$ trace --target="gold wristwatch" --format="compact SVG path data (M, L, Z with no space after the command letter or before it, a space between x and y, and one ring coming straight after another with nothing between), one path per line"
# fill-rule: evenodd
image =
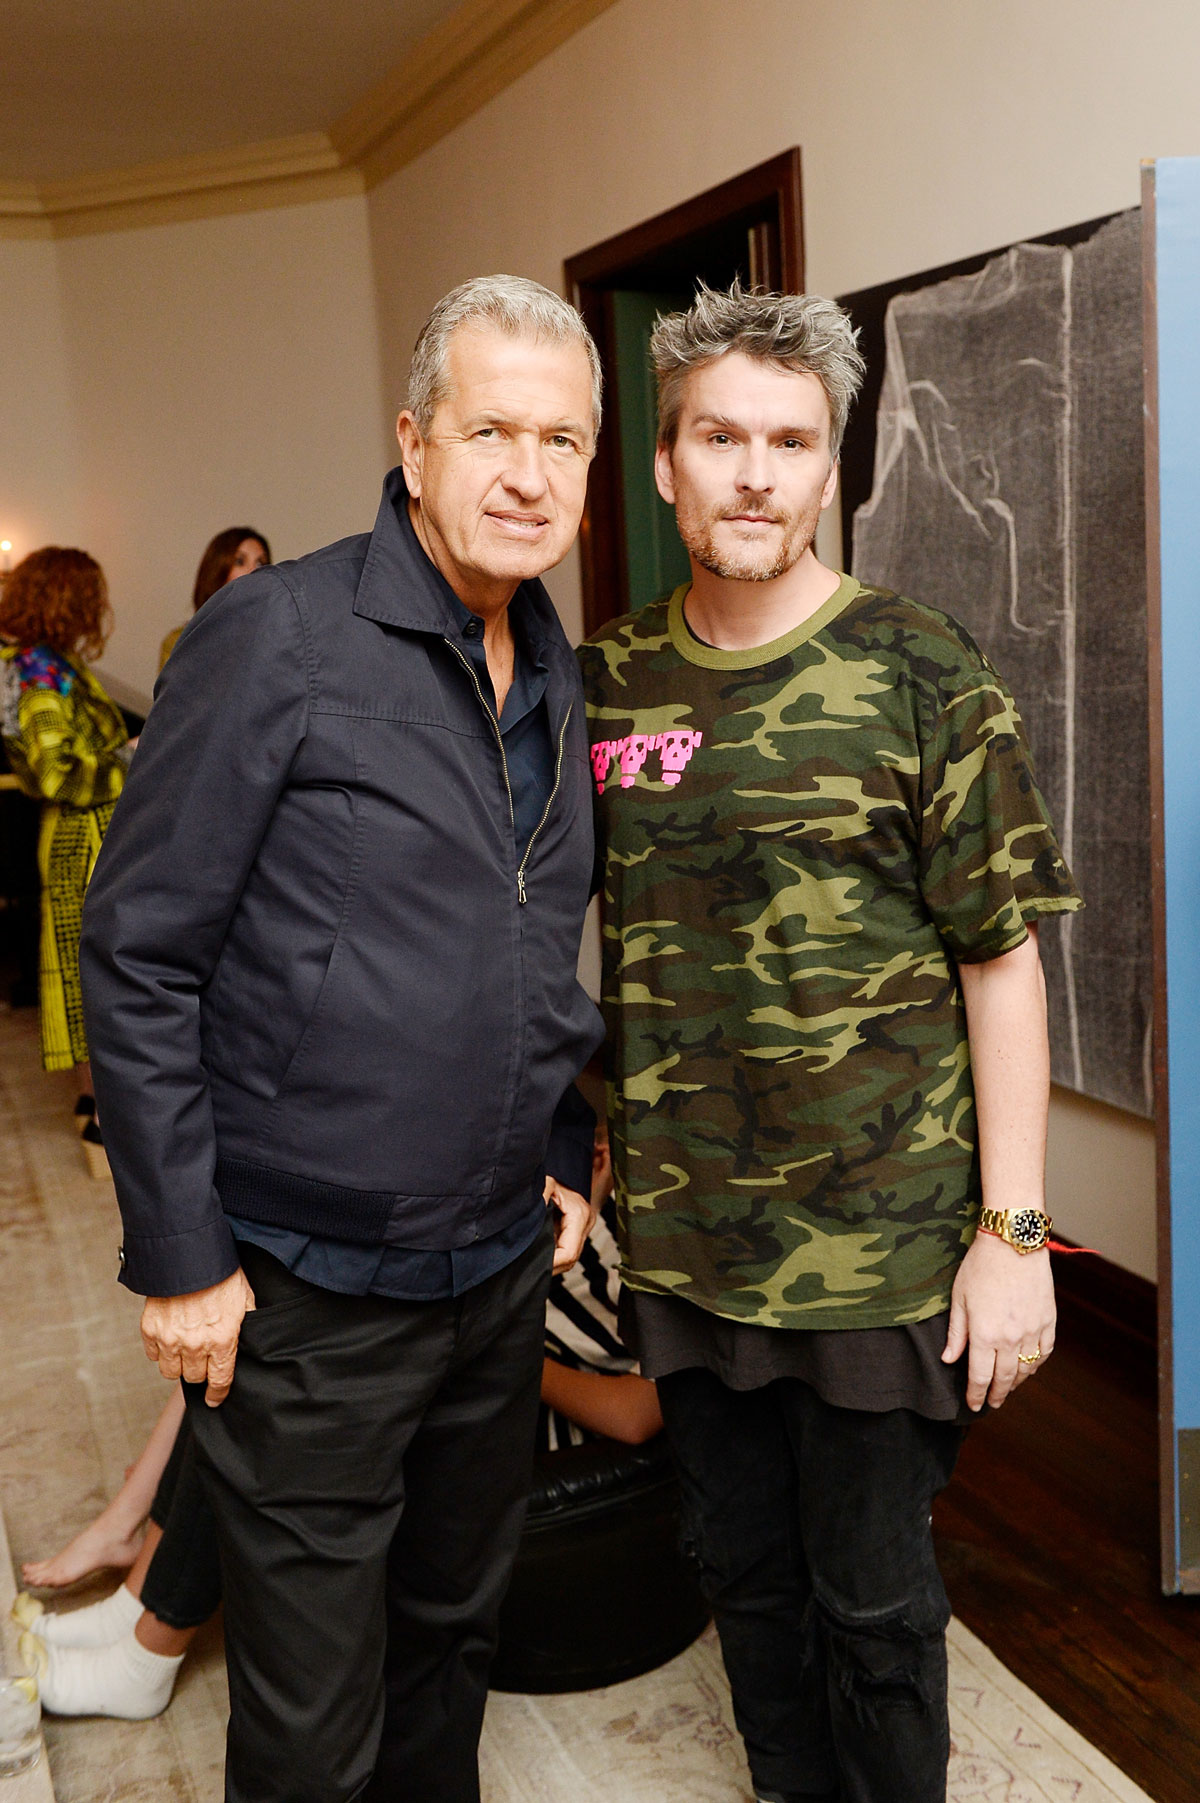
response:
M1046 1246L1052 1230L1052 1220L1044 1211L1031 1207L1008 1211L982 1207L980 1213L978 1230L996 1235L1012 1246L1020 1254L1035 1252Z

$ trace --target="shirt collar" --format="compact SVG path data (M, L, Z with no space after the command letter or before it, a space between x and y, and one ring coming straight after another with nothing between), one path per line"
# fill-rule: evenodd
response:
M354 612L387 625L458 638L472 616L421 546L409 514L408 494L399 465L385 477L382 497L356 594ZM523 630L531 658L540 665L554 616L553 606L541 582L535 579L521 582L510 604L510 617L518 634Z

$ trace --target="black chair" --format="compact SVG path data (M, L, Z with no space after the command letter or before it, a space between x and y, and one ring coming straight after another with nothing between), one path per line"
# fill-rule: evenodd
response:
M543 1694L599 1688L640 1675L670 1660L694 1641L706 1625L709 1613L692 1570L679 1550L679 1486L663 1434L640 1447L600 1439L538 1456L529 1512L511 1585L501 1613L499 1646L489 1682L494 1690Z

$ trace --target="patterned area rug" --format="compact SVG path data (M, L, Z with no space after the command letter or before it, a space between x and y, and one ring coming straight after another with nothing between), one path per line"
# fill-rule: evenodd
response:
M115 1283L119 1221L111 1186L90 1181L69 1116L74 1097L71 1079L41 1073L34 1012L0 1013L0 1348L6 1380L0 1420L0 1496L15 1561L47 1554L80 1528L116 1489L165 1400L166 1387L140 1352L137 1300ZM662 1670L604 1691L548 1698L493 1695L489 1704L482 1751L483 1803L751 1803L752 1796L715 1637L711 1632ZM1149 1799L1013 1677L957 1622L950 1635L953 1754L948 1803L1150 1803ZM220 1803L226 1698L219 1626L210 1625L186 1662L171 1707L156 1721L47 1720L46 1735L57 1803ZM104 1594L111 1582L78 1587L64 1603L75 1606Z
M491 1696L482 1749L483 1803L658 1803L753 1803L715 1635L711 1627L693 1648L659 1671L607 1690L560 1697ZM950 1632L952 1753L947 1803L1151 1803L1144 1794L1009 1673L970 1632L955 1621Z

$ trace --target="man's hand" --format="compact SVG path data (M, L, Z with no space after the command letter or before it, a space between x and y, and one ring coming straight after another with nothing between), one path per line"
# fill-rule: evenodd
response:
M979 1233L963 1259L953 1288L948 1336L943 1362L954 1363L969 1346L967 1405L977 1413L986 1401L998 1409L1010 1392L1038 1370L1054 1348L1056 1311L1048 1250L1022 1255L996 1236Z
M578 1259L595 1222L597 1211L582 1195L559 1184L552 1177L547 1176L544 1189L544 1197L548 1206L555 1208L558 1216L555 1227L555 1248L553 1271L557 1274L570 1269Z
M141 1320L141 1333L146 1354L167 1380L207 1383L205 1402L214 1409L226 1398L232 1384L239 1333L244 1316L255 1309L254 1295L240 1267L221 1283L198 1292L175 1297L147 1297Z

